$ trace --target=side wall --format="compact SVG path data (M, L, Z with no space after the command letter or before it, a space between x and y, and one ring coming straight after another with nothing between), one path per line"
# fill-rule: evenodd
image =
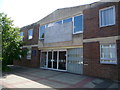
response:
M17 65L29 67L40 67L40 50L39 52L38 47L32 47L31 59L28 60L26 57L22 57L21 60L16 60L14 61L14 65ZM27 48L22 48L25 49Z
M117 52L118 64L118 80L120 80L120 39L118 40L117 41Z
M83 37L84 39L97 38L103 37L116 36L119 34L120 35L118 32L118 25L119 27L118 22L119 22L118 13L118 6L119 8L118 3L106 3L99 5L93 8L91 8L84 10L83 14L84 12L84 35ZM116 12L115 14L116 18L115 23L117 24L113 25L104 27L100 27L99 24L99 10L105 8L109 7L111 6L115 6L115 12Z
M106 78L110 79L117 80L119 79L120 81L120 78L117 77L119 76L118 69L120 72L120 68L119 63L117 65L105 64L100 64L100 46L99 42L87 42L89 43L84 43L83 46L84 46L83 49L84 65L84 74L87 75L98 77ZM117 53L120 53L120 40L118 41L117 42ZM120 62L120 56L118 55L117 54L118 58L118 62ZM92 54L91 52L92 50Z
M84 66L84 74L87 75L99 77L112 79L115 80L120 80L119 75L120 77L120 55L119 56L118 54L120 54L120 42L119 35L120 35L119 31L120 25L120 14L119 16L120 12L119 10L120 6L119 5L120 3L112 2L110 3L104 3L92 8L92 7L85 10L84 11L84 27L85 25L83 36L83 48ZM100 64L100 44L102 43L116 43L117 47L117 56L118 60L118 64L114 65L115 64ZM105 8L109 7L110 6L115 6L115 11L116 21L115 19L116 24L114 25L104 27L100 27L99 24L99 10Z
M38 44L39 34L39 24L34 24L21 28L21 32L23 32L24 37L23 38L24 43L25 41L25 45L34 45ZM29 29L33 29L33 35L32 39L28 39L28 30L31 30Z

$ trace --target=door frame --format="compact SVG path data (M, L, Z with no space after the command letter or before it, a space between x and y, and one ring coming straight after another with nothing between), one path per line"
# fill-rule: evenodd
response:
M63 49L59 50L48 50L42 51L41 49L41 55L42 57L42 52L47 52L46 59L46 67L41 67L40 65L40 68L53 70L62 71L67 71L67 49L61 50ZM66 51L66 70L64 70L58 69L59 65L59 51ZM53 66L53 62L52 63L52 68L48 68L48 52L52 52L52 60L53 60L54 52L55 51L57 51L57 69L54 69ZM42 60L41 61L41 56L40 59L40 64Z

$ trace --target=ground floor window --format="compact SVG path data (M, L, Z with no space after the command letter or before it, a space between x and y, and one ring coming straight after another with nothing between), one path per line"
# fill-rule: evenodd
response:
M100 52L101 56L100 54L101 58L100 63L107 64L117 64L117 57L116 48L116 44L102 44L100 45L101 49L100 47L101 51L100 49L101 53Z
M32 52L30 47L29 49L28 47L27 58L27 59L31 59L31 52Z

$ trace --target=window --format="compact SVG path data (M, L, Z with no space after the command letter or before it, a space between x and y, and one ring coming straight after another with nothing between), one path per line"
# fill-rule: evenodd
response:
M105 44L101 45L101 51L100 49L101 53L101 58L100 63L111 64L117 64L117 60L116 49L116 44Z
M63 24L64 23L72 22L72 18L68 18L68 19L63 20Z
M57 21L59 22L55 22L58 24L62 24L62 21Z
M55 23L50 23L44 26L48 27L52 27L55 26Z
M107 7L109 8L102 9L99 11L100 23L100 27L109 26L110 25L114 25L115 23L115 7L113 6L111 7Z
M27 57L27 59L31 59L31 48L28 48Z
M23 32L20 32L20 37L22 41L23 39Z
M83 15L79 15L81 16L76 16L74 17L74 21L73 26L74 24L73 29L73 34L82 33L83 31Z
M44 39L45 26L40 26L39 33L39 39Z
M31 28L28 32L28 39L32 39L33 31Z

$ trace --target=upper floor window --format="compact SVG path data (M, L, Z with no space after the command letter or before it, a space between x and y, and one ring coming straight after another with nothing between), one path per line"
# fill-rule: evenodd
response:
M100 54L101 58L101 62L100 60L101 63L110 64L117 64L117 57L116 48L116 44L102 44L100 50L101 48L100 52L101 50L101 56Z
M72 22L72 18L68 18L68 19L63 20L63 25L65 23Z
M20 37L22 41L23 39L23 32L20 32Z
M100 27L109 26L110 25L114 25L115 23L115 6L113 6L99 10L99 14L100 22Z
M62 19L61 21L57 21L56 23L58 24L62 24Z
M28 31L28 39L32 39L33 35L33 30L31 29L29 30Z
M39 33L39 39L44 39L45 26L40 26Z
M83 31L83 15L79 15L81 16L76 16L74 17L73 30L73 34L82 33Z

